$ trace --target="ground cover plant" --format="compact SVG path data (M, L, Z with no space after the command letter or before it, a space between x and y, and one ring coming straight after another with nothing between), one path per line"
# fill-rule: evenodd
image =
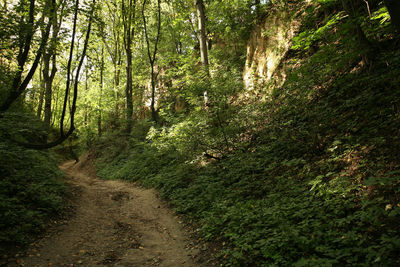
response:
M158 188L163 196L172 202L176 211L201 224L200 237L220 244L219 257L225 266L394 266L399 264L397 253L400 247L399 232L399 163L397 153L400 147L399 132L399 79L400 57L397 39L391 33L390 25L376 21L381 11L380 6L371 19L364 19L363 26L371 41L376 43L371 52L362 51L353 37L352 26L354 22L337 6L328 6L337 12L323 19L310 15L305 21L281 67L288 75L283 85L259 88L266 97L263 102L248 100L247 105L236 104L230 99L212 104L208 112L193 110L190 115L161 127L143 127L128 140L124 152L113 158L108 158L100 152L98 161L99 175L107 179L114 178L140 181L144 185ZM225 91L223 82L217 83L220 76L215 78L216 90ZM370 58L366 66L361 60L366 53Z
M57 160L54 154L48 152L26 149L14 143L7 142L6 138L0 133L0 212L1 216L0 221L0 254L10 256L16 246L20 248L26 246L39 233L41 233L51 217L55 217L64 208L63 199L65 188L62 179L63 175L57 166ZM11 125L15 126L15 122L18 121L18 117L13 117L11 121L3 119L0 125L2 132Z
M400 164L398 154L400 147L400 32L398 3L392 0L300 0L296 1L218 0L143 0L77 1L42 0L16 1L0 3L0 246L0 256L8 246L27 244L51 216L58 213L66 202L62 199L64 190L56 164L89 151L86 160L95 162L98 176L104 179L122 179L157 189L161 196L194 227L198 239L207 241L223 266L399 266Z

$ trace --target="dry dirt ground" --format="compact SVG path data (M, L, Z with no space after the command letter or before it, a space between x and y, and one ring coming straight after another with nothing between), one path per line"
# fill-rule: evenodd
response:
M112 266L116 267L151 266L212 266L213 264L200 260L201 249L197 248L189 234L182 225L182 223L158 197L154 190L147 190L128 182L101 180L94 175L92 168L85 166L85 160L84 163L75 164L71 162L66 163L60 167L67 174L67 183L74 196L71 201L74 211L65 222L57 226L53 226L44 237L31 245L25 257L18 259L15 263L11 263L7 266L69 266Z

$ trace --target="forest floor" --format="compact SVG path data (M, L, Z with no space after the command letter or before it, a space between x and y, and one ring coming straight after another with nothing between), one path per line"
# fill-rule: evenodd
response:
M73 211L60 222L54 221L42 238L31 244L24 256L18 256L9 266L103 266L125 267L138 266L203 266L201 262L204 257L204 253L179 218L169 209L167 204L160 200L155 190L144 189L134 184L121 181L101 180L95 176L94 168L88 164L88 160L84 158L80 163L68 162L59 167L68 175L66 181L70 192L69 197ZM206 266L212 266L208 262Z

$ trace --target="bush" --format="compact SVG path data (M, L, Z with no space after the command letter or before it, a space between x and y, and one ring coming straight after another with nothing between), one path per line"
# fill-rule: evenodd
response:
M28 243L33 235L41 231L49 217L58 213L63 206L62 199L64 188L61 178L64 176L57 167L56 161L50 153L26 149L10 143L4 136L0 136L0 233L0 254L5 253L9 250L10 246L22 246Z

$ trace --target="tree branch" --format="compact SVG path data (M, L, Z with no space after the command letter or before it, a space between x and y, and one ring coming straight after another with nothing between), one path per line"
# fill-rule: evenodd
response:
M70 115L70 127L67 133L64 133L63 128L63 122L65 117L66 107L68 99L68 95L69 91L71 62L72 61L73 53L74 38L76 30L76 26L77 16L78 10L79 0L76 0L76 6L74 16L74 23L72 39L71 44L69 63L67 73L68 71L67 84L65 94L63 110L62 117L60 124L60 137L54 141L49 143L41 144L34 144L24 143L11 139L11 140L20 145L26 148L39 149L37 150L51 148L60 144L66 140L73 132L75 130L74 121L74 116L76 109L76 103L78 94L79 80L79 73L83 63L86 53L90 36L93 15L91 15L89 19L88 26L84 43L84 47L81 56L77 69L74 81L74 93ZM95 3L95 0L92 1ZM90 13L93 14L93 12Z

